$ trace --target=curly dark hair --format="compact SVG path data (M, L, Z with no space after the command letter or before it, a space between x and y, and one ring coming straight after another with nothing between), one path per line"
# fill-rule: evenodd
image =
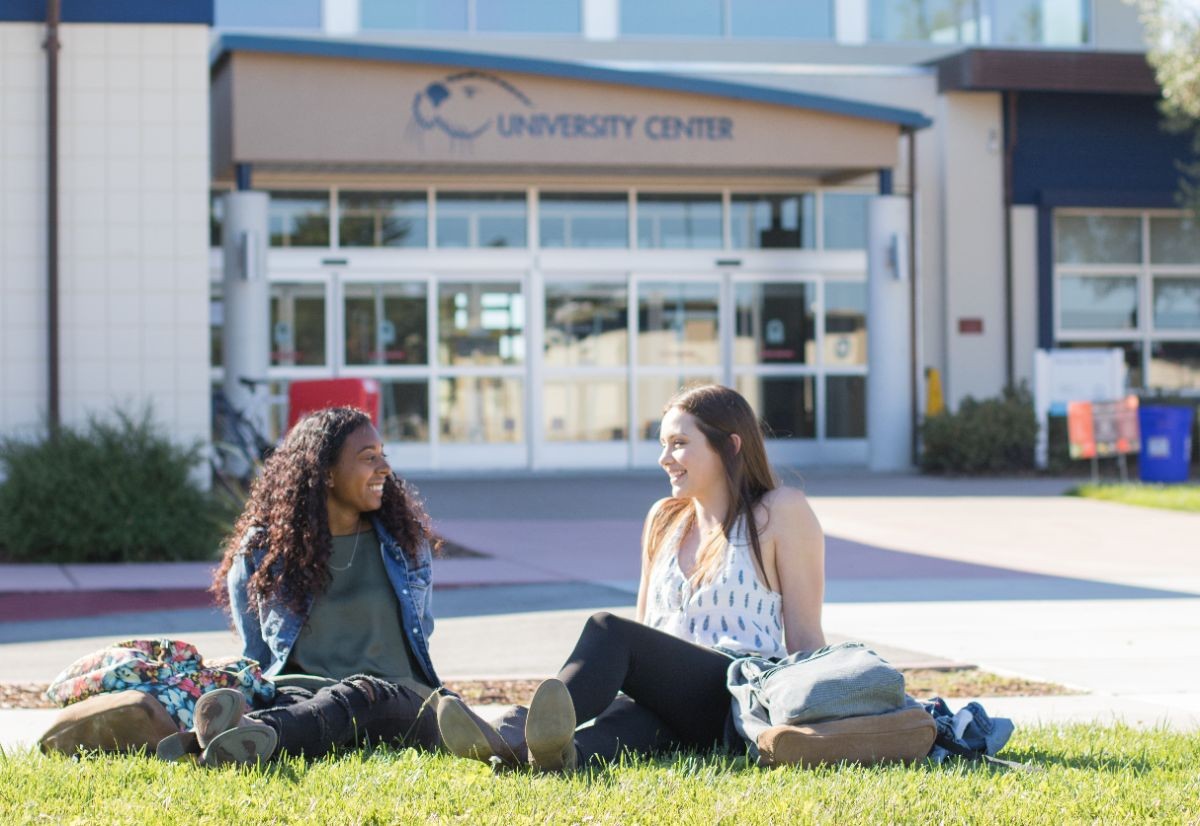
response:
M245 508L230 536L210 590L221 607L229 608L226 578L250 530L259 529L250 539L246 551L266 550L247 586L250 601L280 600L290 609L302 613L310 597L324 592L331 579L327 564L333 547L328 517L326 478L350 433L371 422L368 414L353 407L336 407L313 412L297 422L278 449L266 460L262 475L253 482ZM432 533L429 519L416 492L392 472L385 480L381 508L373 513L412 559L421 543L441 545Z

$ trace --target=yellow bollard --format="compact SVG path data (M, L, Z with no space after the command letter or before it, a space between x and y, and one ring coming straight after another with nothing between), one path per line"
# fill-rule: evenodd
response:
M926 368L926 402L925 417L938 415L945 412L945 405L939 371L935 368Z

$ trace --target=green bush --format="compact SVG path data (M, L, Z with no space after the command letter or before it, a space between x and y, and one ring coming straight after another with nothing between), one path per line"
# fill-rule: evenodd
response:
M214 559L223 535L230 528L230 511L199 485L193 474L204 459L200 443L185 447L174 444L154 422L148 408L139 417L119 410L109 420L91 416L84 428L60 427L53 437L47 433L34 440L0 438L0 551L11 561L40 562L98 562Z
M921 459L922 470L933 473L998 473L1031 470L1034 466L1034 451L1037 432L1037 424L1030 392L1023 383L1020 387L1007 387L998 398L982 400L966 397L960 404L957 412L928 417L922 426L924 448Z

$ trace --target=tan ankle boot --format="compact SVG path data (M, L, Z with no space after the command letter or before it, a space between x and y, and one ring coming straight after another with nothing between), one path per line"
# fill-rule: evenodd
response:
M494 760L507 767L515 767L525 764L523 742L519 744L519 749L509 742L489 724L472 711L469 706L457 697L442 696L437 707L437 722L442 741L447 750L459 757L478 760L490 764Z
M529 706L525 729L525 739L533 765L544 771L574 771L578 761L574 737L576 722L574 706L566 686L558 679L552 678L543 682L538 688Z

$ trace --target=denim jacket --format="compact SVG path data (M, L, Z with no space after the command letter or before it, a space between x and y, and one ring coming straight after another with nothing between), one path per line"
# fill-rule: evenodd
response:
M261 665L264 676L271 677L281 672L307 619L312 603L311 595L303 613L295 613L278 598L258 604L252 601L247 591L247 583L265 554L264 549L250 550L251 540L260 528L254 528L243 538L241 551L228 572L227 585L234 627L243 642L243 656L257 660ZM433 630L431 570L431 549L425 541L417 550L416 559L412 561L378 519L371 517L372 524L379 539L384 565L396 595L405 636L424 674L414 675L435 688L441 685L429 656L428 639Z

